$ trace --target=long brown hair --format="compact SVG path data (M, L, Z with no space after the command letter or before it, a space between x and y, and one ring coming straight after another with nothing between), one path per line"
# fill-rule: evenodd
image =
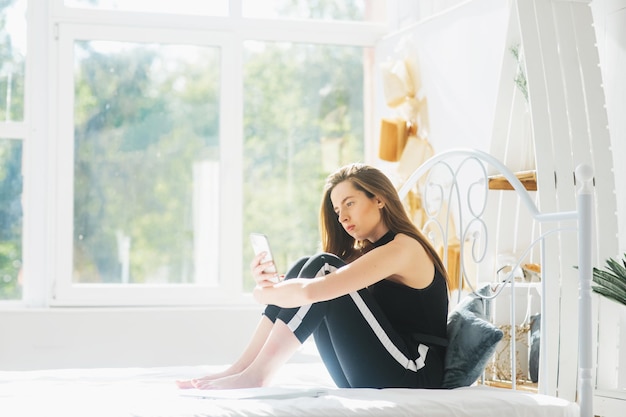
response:
M354 162L339 169L327 177L324 189L320 210L320 227L322 250L336 255L349 262L359 257L367 248L370 242L357 241L346 232L338 221L330 196L332 191L336 185L345 181L350 181L355 188L363 192L370 198L376 197L385 203L381 210L382 218L388 229L396 233L403 233L415 239L424 247L436 268L444 277L449 286L449 280L448 275L438 254L427 239L410 220L394 186L387 176L380 170L368 165Z

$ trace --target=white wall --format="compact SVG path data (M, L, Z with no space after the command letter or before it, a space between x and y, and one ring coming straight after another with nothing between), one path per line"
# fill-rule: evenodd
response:
M626 153L626 120L623 116L626 112L626 47L626 0L591 0L590 4L592 9L602 72L611 140L616 189L617 213L606 213L606 215L618 215L619 253L614 255L621 258L626 251L626 165L622 160ZM398 26L407 26L416 22L430 19L452 8L470 6L470 3L487 3L483 0L474 0L469 2L464 0L448 0L444 1L428 0L421 0L417 2L398 1ZM491 85L487 83L487 78L478 77L475 85L479 87L487 85L488 90L483 92L487 97L491 92ZM493 75L493 68L485 67L485 76ZM478 61L476 57L473 61L468 61L469 68ZM475 147L487 150L480 141ZM393 47L385 46L386 52L391 54ZM482 27L480 31L484 32L490 28ZM494 46L498 39L492 39ZM442 57L449 51L442 51ZM483 52L488 47L483 44ZM481 34L472 34L475 38ZM502 0L501 4L510 3ZM493 25L491 30L498 30ZM484 114L488 114L489 108ZM381 114L385 114L383 109Z
M403 58L406 52L397 46L407 39L411 40L411 49L417 56L423 94L427 100L429 128L428 139L436 152L459 147L474 147L489 152L493 126L493 120L502 61L505 50L505 39L509 15L508 2L500 0L475 0L470 2L454 1L443 2L452 7L444 14L439 3L424 1L422 8L416 8L422 19L419 24L410 25L380 42L376 50L377 60L381 62ZM378 116L398 116L398 110L387 107L382 94L381 77L378 73L378 82L376 112Z
M76 308L0 311L0 370L26 370L60 368L110 367L140 367L213 364L218 365L231 363L244 348L261 316L261 307L252 304L246 307L184 308Z

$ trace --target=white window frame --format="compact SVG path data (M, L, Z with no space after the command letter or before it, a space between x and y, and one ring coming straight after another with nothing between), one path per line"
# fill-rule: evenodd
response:
M61 0L28 0L28 54L26 66L25 122L9 129L24 134L24 233L23 237L24 283L22 306L29 307L66 306L147 306L251 304L250 294L243 294L241 249L243 245L242 214L243 113L242 68L243 43L248 40L309 43L373 47L391 28L386 22L347 22L241 18L241 0L230 0L230 17L191 16L66 8ZM72 284L73 259L73 119L73 43L75 39L110 40L218 46L222 49L221 63L220 124L220 258L228 260L219 265L220 287L204 288L192 285L174 285ZM397 0L387 0L387 22L393 22ZM366 158L373 150L366 137Z
M219 259L228 258L230 262L219 262L219 277L234 277L233 271L241 271L241 263L234 256L232 262L226 253L239 253L240 236L235 225L240 223L241 211L232 207L241 207L241 182L235 172L240 172L242 141L242 130L236 128L241 110L236 98L237 94L227 94L236 89L238 75L232 69L241 66L237 64L237 43L232 35L222 32L156 29L150 28L114 27L106 25L67 23L58 23L55 28L56 36L58 77L56 96L58 100L55 118L58 122L53 140L55 150L53 175L57 183L54 205L56 232L56 243L51 260L55 278L50 299L50 305L195 305L223 302L232 302L241 292L241 279L224 279L216 286L188 284L78 284L71 281L73 267L74 137L74 48L76 40L96 40L141 43L176 44L216 47L220 49L221 87L219 102L220 112L220 186L219 211L220 215L219 246L220 250Z

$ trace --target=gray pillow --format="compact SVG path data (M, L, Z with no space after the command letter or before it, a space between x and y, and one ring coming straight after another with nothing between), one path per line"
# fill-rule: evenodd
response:
M448 346L444 360L444 369L443 388L454 388L471 385L480 377L488 361L495 351L497 343L502 339L504 332L485 319L485 308L489 304L473 294L464 298L449 315L447 329Z
M539 359L540 347L541 319L541 313L531 316L530 327L530 341L529 364L529 375L532 382L534 383L538 382Z
M489 296L491 293L490 284L485 284L474 293L472 293L463 298L457 305L453 311L460 311L458 310L468 311L475 314L479 317L487 320L490 315L491 301L488 299L484 299L478 295Z

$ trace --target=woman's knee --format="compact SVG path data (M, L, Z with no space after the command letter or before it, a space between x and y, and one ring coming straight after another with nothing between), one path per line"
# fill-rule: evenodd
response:
M303 257L299 259L299 260L292 264L288 270L285 275L285 279L293 278L298 277L301 272L303 267L307 262L309 259L309 257Z
M326 253L321 253L310 257L306 263L302 267L299 277L310 278L326 275L347 264L343 260L334 254Z

